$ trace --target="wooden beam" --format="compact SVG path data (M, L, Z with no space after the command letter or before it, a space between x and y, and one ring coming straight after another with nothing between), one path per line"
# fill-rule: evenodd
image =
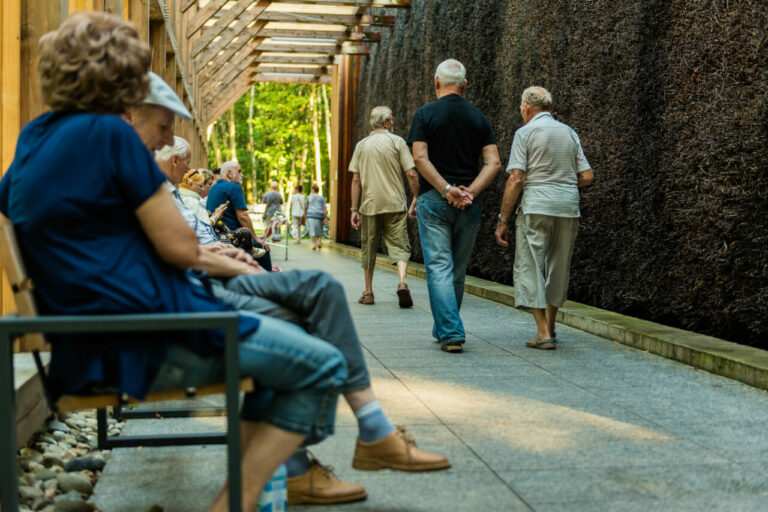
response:
M260 64L252 70L256 73L294 73L320 75L330 75L331 70L330 66L312 67L295 67L271 66L268 64Z
M203 92L207 99L217 95L222 88L226 88L228 84L233 83L240 74L251 65L258 55L250 55L238 61L235 61L229 64L225 68L206 84L206 88Z
M284 56L278 56L268 53L263 53L254 61L259 63L282 64L308 64L333 65L333 56L313 57L309 57L298 54L295 56L288 57Z
M194 6L197 1L198 0L183 0L181 3L181 11L182 13L186 13L192 6Z
M338 14L285 12L278 11L265 11L259 18L266 21L298 23L316 23L339 24L349 26L372 26L393 27L395 22L395 16L361 14L342 15Z
M342 6L371 7L375 7L379 8L384 7L399 7L406 8L411 6L413 0L273 0L272 4L287 3L310 4L326 6Z
M128 18L136 27L139 33L139 38L146 43L149 43L149 27L148 25L150 12L148 0L128 0L128 8L127 10Z
M149 21L163 21L163 15L159 4L157 0L150 0L149 5Z
M338 41L348 41L377 42L382 38L380 33L370 31L366 32L356 31L319 31L273 29L265 29L260 32L260 36L267 37L310 38L315 39L334 39Z
M165 64L167 52L167 36L165 30L165 25L164 21L150 21L150 46L152 50L152 59L151 70L161 76L165 73Z
M228 29L231 29L229 34L222 39L229 37L229 41L238 34L249 24L257 19L258 15L262 13L270 3L266 1L261 1L253 4L251 0L240 0L235 6L227 11L221 18L217 19L215 24L209 29L201 33L200 37L195 40L192 46L192 55L196 56L208 47L214 40L218 36Z
M364 55L370 53L370 46L359 45L353 41L349 41L342 45L332 45L334 44L322 45L280 44L272 43L263 43L258 46L257 50L263 52L267 52L299 54L327 54L332 55L351 54Z

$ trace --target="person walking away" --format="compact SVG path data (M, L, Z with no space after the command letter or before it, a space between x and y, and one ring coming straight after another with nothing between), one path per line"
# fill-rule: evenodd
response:
M578 189L594 182L594 173L585 157L578 135L567 125L555 120L551 113L553 103L551 94L543 87L528 87L523 93L520 109L524 124L515 134L507 169L509 173L495 235L497 242L504 247L508 247L508 225L520 192L525 191L515 216L516 236L514 270L515 306L532 310L538 333L524 344L528 347L547 350L556 349L555 321L558 310L566 300L571 260L580 217Z
M294 191L289 200L289 204L290 212L294 226L296 235L295 244L301 244L301 231L305 222L304 217L305 204L306 202L303 192L303 185L296 185Z
M403 138L392 133L394 120L391 109L385 105L373 108L370 115L371 133L356 145L349 167L349 172L353 173L351 193L351 224L354 229L360 229L361 238L362 264L364 271L365 289L358 302L362 304L375 304L372 283L380 237L382 232L390 259L398 267L399 283L396 291L400 308L408 308L414 305L406 282L407 266L410 256L410 246L407 230L407 208L402 173L406 174L415 202L418 195L418 178L413 158Z
M263 217L265 228L269 225L273 216L280 208L283 203L283 199L278 190L278 183L274 180L270 185L270 190L266 192L262 200L265 205L264 217Z
M327 213L326 201L321 194L317 184L313 184L311 188L312 192L307 199L305 209L305 214L310 236L312 240L312 251L319 250L322 248L321 242L323 234L323 228Z
M443 62L437 67L434 79L437 100L422 107L416 112L407 141L412 147L416 167L420 174L417 208L420 239L426 268L429 297L434 324L432 334L440 343L441 349L447 352L461 352L466 336L459 312L462 301L467 264L473 248L482 213L482 192L494 179L501 167L494 133L486 117L475 107L462 97L467 87L466 69L458 60L450 59ZM482 168L478 170L478 162L482 160Z

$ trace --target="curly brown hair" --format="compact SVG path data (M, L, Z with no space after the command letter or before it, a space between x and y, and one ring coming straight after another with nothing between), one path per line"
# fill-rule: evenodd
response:
M41 36L38 64L39 82L43 101L54 109L121 114L129 107L140 105L149 93L149 79L147 74L151 63L151 51L148 45L141 41L134 26L118 17L98 12L77 12L72 15L56 30Z

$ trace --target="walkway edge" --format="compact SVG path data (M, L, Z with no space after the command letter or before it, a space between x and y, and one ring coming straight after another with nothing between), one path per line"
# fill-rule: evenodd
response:
M558 313L558 322L604 338L673 360L762 389L768 390L768 352L763 350L696 333L635 318L567 300ZM513 287L474 277L468 275L465 285L466 293L514 307L514 294ZM329 241L328 247L341 253L360 258L360 248ZM421 264L409 262L408 274L426 280L425 267ZM379 254L376 261L378 266L390 271L396 270L386 256Z

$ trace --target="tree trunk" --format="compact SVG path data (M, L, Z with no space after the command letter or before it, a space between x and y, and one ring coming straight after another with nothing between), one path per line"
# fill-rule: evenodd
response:
M253 84L250 89L249 115L248 119L249 141L248 150L250 155L251 167L251 172L250 181L252 185L252 190L255 192L257 188L257 175L256 160L254 140L254 133L252 120L254 117L255 87Z
M217 125L218 127L218 122L213 125L210 134L210 141L212 145L214 153L215 162L215 166L220 168L223 162L222 157L221 149L219 141L218 132Z
M234 104L228 111L228 115L227 117L228 121L229 143L231 155L230 160L237 161L236 142L236 132L235 113L235 109Z
M310 97L310 101L312 116L312 123L314 144L316 184L317 184L321 194L323 194L323 188L322 171L320 145L319 134L319 111L317 103L316 89L314 86Z
M325 118L326 138L329 161L331 159L332 143L331 118L330 106L328 101L327 92L327 88L326 84L321 85L322 91Z

